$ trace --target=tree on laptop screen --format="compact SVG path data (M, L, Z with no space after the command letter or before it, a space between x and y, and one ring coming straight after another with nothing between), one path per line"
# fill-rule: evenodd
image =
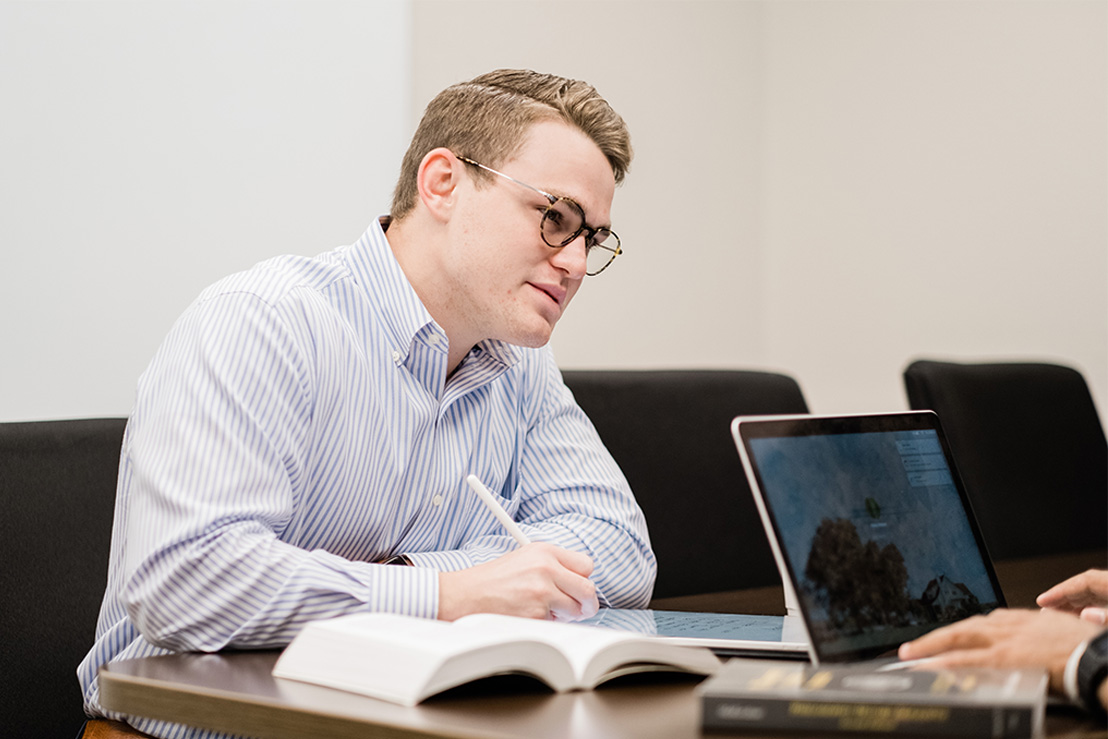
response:
M893 542L881 546L873 540L863 543L853 522L846 519L824 519L817 530L804 574L811 586L811 596L826 609L829 620L837 630L858 631L875 626L908 626L921 620L954 621L981 611L979 600L964 583L952 583L942 575L931 580L917 598L908 592L908 573L901 552Z

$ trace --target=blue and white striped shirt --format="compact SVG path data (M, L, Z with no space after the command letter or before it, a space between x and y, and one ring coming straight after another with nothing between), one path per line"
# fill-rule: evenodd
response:
M108 582L93 649L77 670L89 711L100 715L96 669L106 662L178 651L276 647L286 644L306 621L368 609L434 617L438 607L438 573L490 561L516 545L463 481L472 472L486 483L529 537L587 553L595 561L593 580L602 606L643 607L649 602L656 566L643 516L622 474L564 384L550 351L482 341L447 382L447 341L396 263L379 223L374 223L357 243L313 258L281 256L208 287L177 322L142 377L123 443ZM215 736L171 724L131 719L140 730L164 737ZM416 568L373 564L395 553L407 553Z

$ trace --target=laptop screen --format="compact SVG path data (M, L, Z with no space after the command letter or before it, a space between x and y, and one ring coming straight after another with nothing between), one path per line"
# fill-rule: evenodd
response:
M1003 597L934 414L925 412L851 417L802 417L787 419L736 419L737 437L754 478L751 482L787 567L816 653L821 662L865 659L890 653L902 643L939 626L1004 605Z

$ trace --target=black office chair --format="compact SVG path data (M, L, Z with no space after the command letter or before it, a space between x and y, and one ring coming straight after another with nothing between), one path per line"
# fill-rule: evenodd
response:
M780 584L780 579L730 432L730 423L736 415L805 413L809 411L797 382L788 376L769 372L688 370L652 371L563 371L564 379L625 474L645 514L659 567L654 596L658 598Z
M75 669L93 644L99 609L106 582L118 465L125 419L111 418L0 424L0 641L0 734L23 739L70 739L76 735L85 718Z
M1101 549L1108 550L1108 442L1083 375L1070 367L1040 363L994 363L972 364L917 360L904 369L904 381L911 408L935 410L942 423L991 555L999 559Z

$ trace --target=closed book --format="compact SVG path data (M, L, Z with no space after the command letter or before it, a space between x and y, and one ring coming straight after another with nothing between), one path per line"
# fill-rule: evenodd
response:
M728 661L716 674L697 687L703 728L714 731L756 731L806 732L920 736L937 736L1016 739L1040 737L1042 732L1046 700L1047 677L1045 671L966 668L930 669L920 666L908 669L884 670L874 665L827 666L740 659Z
M357 693L409 706L450 688L486 677L505 674L529 674L556 691L587 689L626 673L664 670L705 675L714 673L723 663L707 648L675 645L658 638L590 626L529 619L493 614L475 614L450 622L392 614L373 613L353 615L308 623L286 648L272 670L276 677L308 682Z

